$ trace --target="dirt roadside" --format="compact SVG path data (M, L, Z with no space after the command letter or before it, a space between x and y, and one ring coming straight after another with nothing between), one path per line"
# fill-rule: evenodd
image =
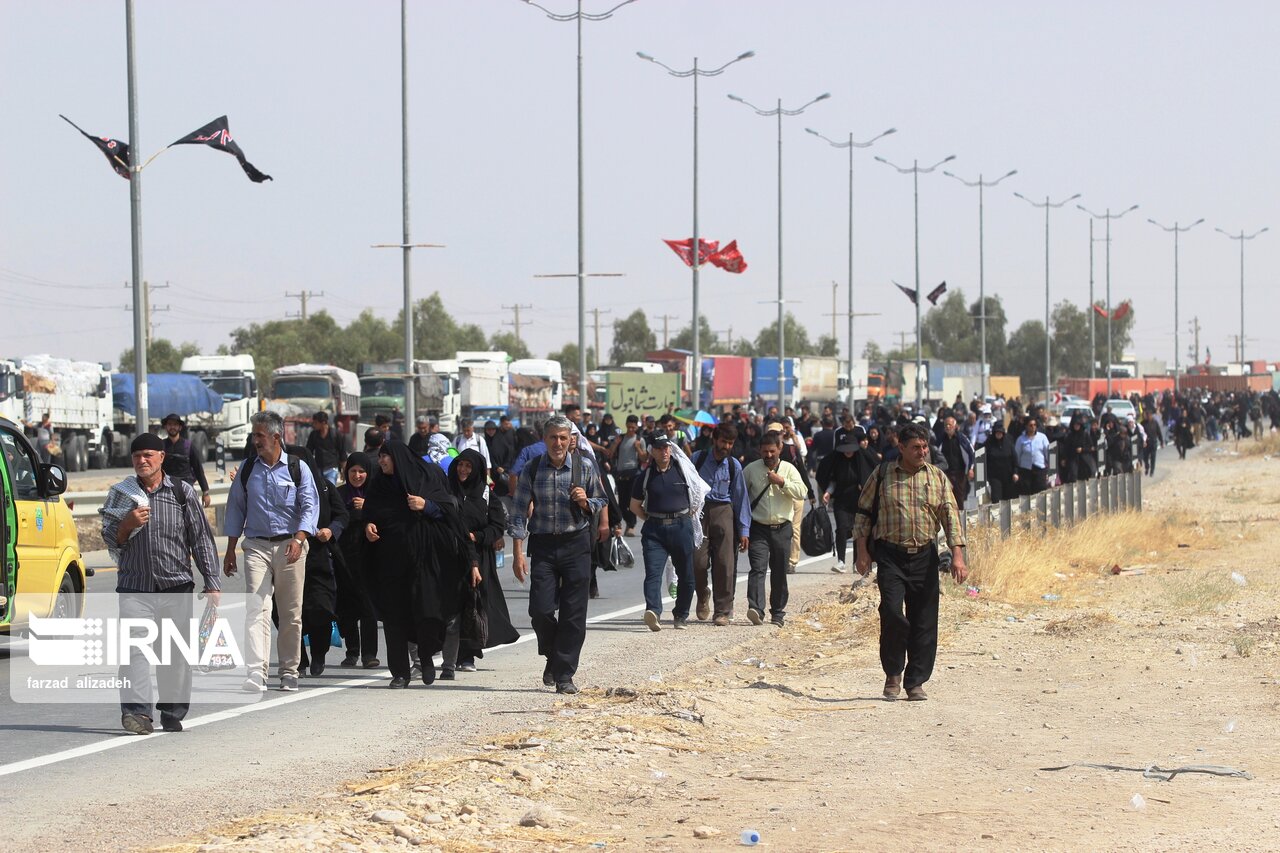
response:
M1104 566L1082 568L1057 601L1003 602L944 583L939 660L927 703L883 702L876 644L878 595L872 585L851 596L832 587L802 604L786 629L762 629L746 642L648 682L587 691L550 709L510 715L508 732L406 765L378 768L286 813L251 816L163 850L372 850L407 846L445 850L715 850L737 845L743 829L758 830L762 846L777 850L934 849L1275 849L1280 846L1280 762L1275 734L1280 698L1277 661L1280 523L1279 458L1235 456L1210 448L1183 464L1164 453L1171 476L1145 496L1147 516L1193 515L1208 537L1175 536L1144 554L1142 568L1116 576ZM1249 772L1251 780L1187 772L1166 783L1133 771L1086 768L1044 769L1080 762L1137 768L1217 765Z

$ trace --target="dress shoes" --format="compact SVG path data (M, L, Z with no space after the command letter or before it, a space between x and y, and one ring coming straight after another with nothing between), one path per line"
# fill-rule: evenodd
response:
M893 701L898 700L902 687L901 683L902 679L901 675L896 676L888 676L885 682L882 695L886 700Z

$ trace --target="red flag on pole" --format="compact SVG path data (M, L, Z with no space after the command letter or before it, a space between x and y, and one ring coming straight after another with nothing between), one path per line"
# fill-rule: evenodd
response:
M663 240L681 259L688 266L693 267L693 242L691 238L683 240ZM699 249L700 261L705 262L720 249L718 241L710 241L699 239Z
M1127 316L1131 309L1131 303L1126 300L1117 307L1112 316L1113 321L1117 321L1122 319Z
M1094 303L1093 309L1097 315L1105 319L1106 319L1108 315L1106 310L1100 305Z
M742 254L738 249L736 240L733 240L722 249L711 254L707 258L713 265L730 273L743 273L747 268L747 264Z

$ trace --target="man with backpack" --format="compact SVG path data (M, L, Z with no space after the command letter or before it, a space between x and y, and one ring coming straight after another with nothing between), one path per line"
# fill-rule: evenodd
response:
M751 518L741 465L732 453L738 436L737 428L731 423L723 422L714 429L712 450L695 454L691 463L709 488L701 518L703 542L693 555L693 570L697 595L696 615L701 622L711 617L714 626L726 626L732 621L736 588L736 569L737 553L748 551Z
M857 570L865 578L874 559L878 566L877 583L880 590L880 659L886 678L882 697L896 701L905 685L908 701L926 700L923 684L931 677L937 650L940 559L936 543L937 530L942 527L952 554L951 573L958 584L968 576L963 547L965 542L954 492L945 473L930 463L930 432L925 425L912 423L899 430L901 458L883 463L862 489L853 533L857 544Z
M681 466L674 463L675 443L666 435L657 435L650 446L650 463L634 480L629 502L632 513L644 522L641 541L645 568L644 589L645 604L644 621L651 631L659 632L662 607L662 582L666 559L671 559L678 581L676 600L673 607L673 627L678 630L685 629L693 593L692 557L694 549L694 520L691 514L690 485Z
M557 415L549 419L542 429L546 453L531 460L516 475L517 481L508 530L513 540L513 572L519 583L530 577L529 612L538 643L539 654L548 658L543 674L543 685L556 687L558 694L576 694L578 690L574 680L585 636L592 554L597 533L593 515L606 505L597 465L586 454L569 452L573 427L567 418ZM529 541L530 559L525 555L525 539Z
M274 599L279 618L278 654L280 663L280 690L290 692L298 690L298 669L301 657L302 607L308 537L316 535L319 516L319 493L309 466L296 455L285 455L283 441L283 419L276 413L264 410L250 417L252 440L256 453L241 464L228 495L224 531L228 538L223 572L229 577L237 574L236 546L243 535L247 592L261 597L261 609L246 614L248 645L246 659L249 674L242 688L248 692L264 692L268 671L272 603Z
M626 432L615 437L609 449L609 455L612 460L614 475L617 481L617 492L624 497L620 502L623 519L626 523L625 535L633 536L637 518L631 511L629 498L633 488L633 481L648 458L646 442L639 432L639 417L633 414L626 417Z
M161 425L169 435L163 442L163 473L172 479L183 481L194 487L198 485L202 495L202 504L204 508L210 507L212 502L207 479L203 469L203 460L194 452L191 440L181 436L186 424L178 414L170 413L162 420Z

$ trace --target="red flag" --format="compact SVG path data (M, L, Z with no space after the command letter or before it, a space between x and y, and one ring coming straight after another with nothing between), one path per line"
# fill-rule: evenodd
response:
M945 281L944 281L927 295L927 298L932 305L936 306L938 301L945 292L946 292L947 286Z
M693 242L691 238L683 240L663 240L681 259L688 266L693 267ZM720 249L718 241L710 241L699 239L699 247L700 261L705 262Z
M895 285L911 300L913 304L917 304L917 295L915 290L906 287L894 282Z
M1108 315L1106 310L1100 305L1094 303L1093 309L1097 315L1105 319Z
M714 252L707 258L713 265L728 272L735 273L743 273L748 267L742 254L738 249L736 240L733 240L722 249Z
M1114 322L1122 319L1127 316L1131 309L1131 304L1128 300L1119 305L1113 313L1112 318Z

